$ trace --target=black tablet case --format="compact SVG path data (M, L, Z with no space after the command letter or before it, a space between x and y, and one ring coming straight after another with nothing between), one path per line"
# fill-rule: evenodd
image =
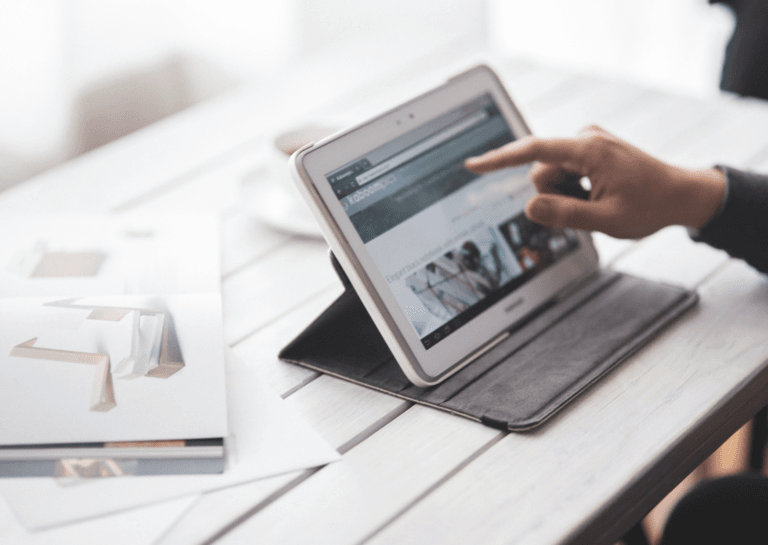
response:
M345 287L344 293L278 354L282 359L415 402L467 417L504 430L523 431L540 425L593 383L633 353L698 301L697 294L683 288L646 280L607 269L602 270L566 298L546 306L525 322L517 325L511 335L479 358L436 386L425 388L414 386L404 375L333 254L331 260Z

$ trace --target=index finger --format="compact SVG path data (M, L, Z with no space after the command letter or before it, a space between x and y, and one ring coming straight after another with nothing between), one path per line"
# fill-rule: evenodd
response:
M465 162L465 166L470 170L481 173L505 167L516 166L535 161L563 165L566 169L579 172L581 169L577 167L581 162L583 146L581 141L571 138L540 138L532 136L528 136L476 157L468 158Z

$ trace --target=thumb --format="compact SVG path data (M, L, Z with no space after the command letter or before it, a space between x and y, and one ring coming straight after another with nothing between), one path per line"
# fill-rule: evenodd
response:
M586 201L575 198L551 194L541 194L531 198L526 207L525 212L529 219L544 226L560 228L566 227L590 231L603 231L610 230L614 223L614 215L604 201Z

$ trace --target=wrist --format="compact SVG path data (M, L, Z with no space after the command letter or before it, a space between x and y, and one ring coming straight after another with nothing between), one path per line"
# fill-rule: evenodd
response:
M715 216L722 206L726 191L726 178L724 173L714 168L707 169L679 169L677 179L678 194L676 208L679 212L677 223L686 227L694 229L701 229Z

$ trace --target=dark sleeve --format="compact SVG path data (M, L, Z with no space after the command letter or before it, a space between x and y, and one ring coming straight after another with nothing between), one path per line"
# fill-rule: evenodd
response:
M728 167L718 167L726 175L728 187L725 200L719 213L706 225L696 233L692 233L692 238L697 241L704 242L716 248L724 250L734 257L743 259L761 272L768 272L768 176L738 170Z
M709 4L724 4L729 6L735 10L743 4L743 0L709 0Z
M726 48L719 87L724 90L742 95L768 99L768 45L766 34L768 30L768 2L764 0L731 0L727 2L733 9L736 17L735 28Z

